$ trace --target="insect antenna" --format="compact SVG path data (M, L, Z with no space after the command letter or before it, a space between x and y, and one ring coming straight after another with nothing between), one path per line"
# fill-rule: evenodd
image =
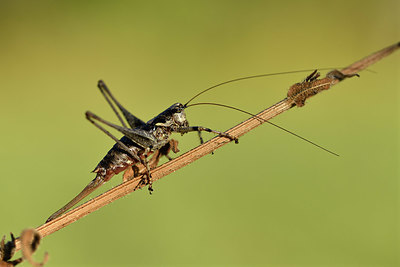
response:
M257 78L280 75L297 73L314 71L316 69L314 68L315 69L301 70L291 71L272 73L266 74L262 74L250 76L242 77L226 81L212 86L198 93L188 100L184 106L185 107L187 107L190 102L199 96L215 88L226 84L249 79ZM321 68L318 70L328 70L335 69L337 68Z
M340 156L338 154L327 149L315 143L310 140L299 135L289 130L269 121L262 118L254 114L238 108L224 104L207 102L201 102L192 104L186 106L186 108L194 106L203 105L210 105L222 107L231 109L244 113L253 117L254 117L259 120L263 123L267 123L284 131L313 145L333 155L338 156Z

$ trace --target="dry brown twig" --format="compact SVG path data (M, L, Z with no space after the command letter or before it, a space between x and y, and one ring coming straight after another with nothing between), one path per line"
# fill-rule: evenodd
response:
M227 131L232 136L240 137L263 123L259 119L268 120L288 110L297 104L301 106L306 99L318 93L323 90L326 90L348 77L353 76L400 48L400 42L383 49L360 60L337 72L330 72L325 78L317 80L315 77L310 77L309 81L303 81L311 83L307 85L288 93L288 97L268 108L258 113L256 117L252 117ZM139 177L124 183L92 199L61 216L43 225L39 226L36 230L44 237L53 233L63 228L85 216L118 199L142 187L139 184L141 178ZM221 147L231 141L224 137L215 137L209 141L170 161L160 166L152 171L152 180L153 182L183 167ZM17 250L20 249L20 242L17 241Z

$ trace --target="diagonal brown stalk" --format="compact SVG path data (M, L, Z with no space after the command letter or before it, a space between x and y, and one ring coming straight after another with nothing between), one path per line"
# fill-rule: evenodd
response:
M53 233L63 228L96 210L140 188L139 183L141 178L137 178L124 183L90 200L67 213L39 227L35 229L44 237ZM231 141L223 137L215 137L209 141L193 149L177 158L162 165L152 171L152 180L155 181L181 168L221 147ZM239 124L226 132L232 135L238 137L242 136L263 123L260 119L268 120L288 110L295 105L292 98L286 98L257 114L257 117L253 117ZM400 48L400 42L399 42L370 55L356 62L341 70L340 72L349 77L357 73L380 60L384 57L389 55ZM336 76L330 76L323 79L329 79L330 87L344 80ZM20 244L17 240L17 250L20 250Z

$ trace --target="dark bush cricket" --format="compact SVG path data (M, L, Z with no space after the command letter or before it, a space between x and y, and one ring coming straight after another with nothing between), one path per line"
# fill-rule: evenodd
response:
M109 180L115 175L126 169L139 163L145 166L145 183L149 184L149 191L152 191L150 167L147 158L153 152L165 149L165 146L171 146L170 136L173 132L183 134L195 131L199 133L201 142L203 142L200 133L202 131L211 132L238 142L237 138L225 133L199 126L190 126L186 118L185 109L187 105L176 103L146 123L132 114L121 105L113 96L103 81L99 80L98 85L101 92L119 119L123 126L116 125L105 120L88 111L86 113L86 118L97 127L113 139L116 143L109 151L92 172L96 173L96 177L73 199L63 207L48 218L47 222L56 218L75 205L81 200L101 185ZM95 121L100 122L119 131L125 135L119 140ZM131 128L129 128L125 123L114 106L114 103L119 108ZM156 156L157 163L159 157L166 153L162 153ZM167 148L167 155L169 150Z
M86 118L93 124L116 142L106 155L99 163L93 171L97 175L80 193L64 206L49 217L46 222L53 220L63 214L104 183L108 181L115 175L125 170L124 181L143 175L141 183L148 185L150 193L153 191L151 180L151 170L157 167L160 157L165 156L169 158L168 154L170 151L177 152L177 141L169 138L172 133L177 133L184 134L190 132L198 132L201 144L203 141L201 134L202 131L210 132L229 139L238 143L238 139L226 133L199 126L190 126L186 118L185 109L191 106L202 105L214 105L232 109L245 113L252 116L257 116L246 111L233 107L221 104L213 103L197 103L189 105L191 101L200 95L216 87L229 83L241 80L268 76L281 74L294 73L292 72L266 74L244 77L231 80L215 85L204 90L192 97L186 104L176 103L146 123L135 116L122 106L114 97L103 81L98 81L98 88L120 121L122 126L111 123L101 118L89 111L86 112ZM266 122L308 142L332 154L336 154L286 129L268 121L259 118L261 122ZM124 135L120 140L101 126L98 122L102 123L121 132ZM124 117L129 126L127 126L114 105L116 105ZM148 158L151 154L153 156L149 161Z

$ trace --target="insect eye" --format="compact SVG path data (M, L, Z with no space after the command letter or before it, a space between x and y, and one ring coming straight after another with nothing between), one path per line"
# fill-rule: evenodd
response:
M180 113L182 110L183 109L179 107L175 107L173 110L174 113Z
M176 103L174 108L174 112L178 113L182 112L183 109L184 111L184 106L180 103Z

